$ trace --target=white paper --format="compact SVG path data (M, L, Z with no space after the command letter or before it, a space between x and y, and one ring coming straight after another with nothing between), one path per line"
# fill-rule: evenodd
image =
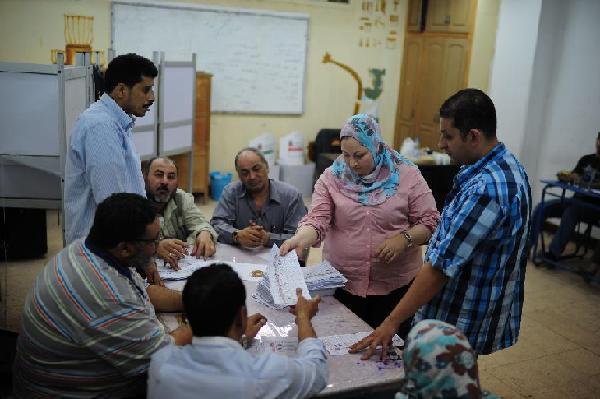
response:
M264 276L266 269L266 264L239 263L222 261L217 259L205 260L199 259L193 256L185 256L184 258L178 261L179 270L172 269L161 261L157 261L157 269L162 279L166 281L185 280L196 270L214 263L225 263L232 267L243 281L260 281L263 276L252 276L253 272L261 271Z
M256 345L256 351L259 353L277 353L292 357L296 356L297 352L298 345L298 341L296 337L262 337L260 343Z

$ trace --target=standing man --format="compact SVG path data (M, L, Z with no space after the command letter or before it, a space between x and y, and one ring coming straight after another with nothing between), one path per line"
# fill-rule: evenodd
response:
M23 310L21 332L18 340L14 371L14 393L17 398L47 397L108 398L133 397L143 394L151 355L161 348L174 343L180 345L191 343L192 333L188 326L181 327L168 334L154 312L181 312L182 300L179 292L154 285L146 286L134 268L146 266L154 254L158 241L160 226L149 200L136 194L118 193L110 196L98 205L93 224L87 238L75 241L58 253L37 276L32 292L28 295Z
M301 194L289 184L268 178L269 168L264 156L257 149L249 147L239 151L235 158L235 165L239 178L238 182L231 183L225 187L220 200L214 212L211 223L219 235L219 240L226 243L252 248L263 246L269 247L275 244L279 245L294 235L300 220L307 212Z
M446 200L440 222L430 241L423 266L407 293L380 326L369 336L350 347L353 352L369 347L362 359L370 358L378 344L383 344L382 358L399 324L415 313L415 322L425 319L438 319L454 325L464 332L477 354L487 354L514 345L518 339L523 301L524 279L527 259L529 221L531 210L531 195L527 175L518 161L496 137L496 112L492 100L480 90L466 88L449 97L440 108L440 147L457 163L463 165L454 179L454 185Z
M144 116L154 101L154 79L158 73L156 67L150 60L135 54L125 54L117 57L110 62L105 73L105 93L80 116L71 134L67 155L65 170L64 203L65 219L65 238L67 245L78 238L85 237L90 229L97 205L113 193L128 192L145 196L144 183L140 167L140 159L135 149L132 137L132 130L136 117Z
M178 188L178 173L176 165L171 159L164 157L158 157L150 160L144 164L143 171L147 198L152 201L153 206L159 217L161 224L161 240L158 246L157 255L176 269L178 260L184 257L189 247L192 255L199 257L211 257L215 252L215 245L217 234L195 204L193 195Z

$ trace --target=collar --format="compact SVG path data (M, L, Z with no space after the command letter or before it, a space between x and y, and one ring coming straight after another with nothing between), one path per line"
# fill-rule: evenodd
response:
M199 337L195 336L192 339L192 345L196 346L197 345L222 346L226 346L235 348L240 349L244 349L239 342L232 339L232 338L221 336Z
M456 176L454 181L456 186L461 184L465 182L480 172L487 164L496 160L503 157L507 151L505 145L501 142L499 142L483 157L473 164L464 166L460 169Z
M119 274L128 279L131 283L137 290L140 294L143 299L145 296L140 288L134 281L130 268L122 264L111 254L107 251L101 248L91 240L90 240L88 236L85 240L84 245L95 255L99 257L105 261L108 265L116 270Z
M269 202L274 201L278 203L281 203L281 195L278 189L276 183L275 185L273 179L268 179L269 185ZM242 182L241 188L242 186L241 192L239 196L239 198L249 197L243 184Z
M112 97L106 93L104 93L99 100L104 106L108 108L115 117L119 125L126 131L133 128L135 124L135 117L128 115L115 101Z

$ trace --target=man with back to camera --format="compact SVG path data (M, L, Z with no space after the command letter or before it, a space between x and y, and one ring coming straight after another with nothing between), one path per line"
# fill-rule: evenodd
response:
M527 261L529 222L531 210L531 195L527 175L518 161L496 137L496 112L492 100L480 90L466 89L458 92L446 100L440 108L440 146L456 163L463 165L454 179L454 185L446 200L440 222L429 243L424 264L407 293L384 321L372 334L351 347L351 353L368 348L362 359L368 359L374 352L378 344L383 344L382 358L386 353L391 339L401 322L416 312L415 322L425 319L438 319L454 325L464 332L476 353L487 354L515 345L519 334L523 300L525 268Z
M67 244L86 236L92 224L95 210L98 204L113 193L128 192L145 196L144 182L140 168L140 158L136 151L132 138L132 130L136 117L144 116L154 101L154 79L158 73L156 67L150 60L135 54L125 54L114 58L109 64L105 74L105 92L101 98L80 115L71 133L66 159L64 197L65 225L65 240Z
M596 224L600 218L600 210L583 205L574 201L575 200L589 203L597 207L600 206L600 201L577 194L572 198L546 200L543 204L538 204L533 211L532 217L531 242L537 239L543 228L543 224L546 219L554 217L561 217L560 224L552 239L549 248L544 257L552 261L557 261L560 257L570 239L575 231L577 225L581 220L588 224ZM596 152L581 157L572 171L562 171L557 174L558 179L564 182L578 184L595 188L600 187L600 131L596 139Z
M270 353L256 355L245 351L241 344L243 331L246 331L246 338L253 338L266 321L260 314L252 316L247 320L254 325L246 327L247 314L245 287L238 275L229 265L216 263L194 272L185 285L183 292L183 301L185 312L193 332L192 344L179 349L172 347L165 348L152 356L148 381L148 398L174 397L180 399L201 397L206 398L301 398L317 395L327 384L328 373L324 347L312 327L311 320L318 310L319 296L309 301L302 297L301 290L297 289L298 301L295 307L296 321L298 328L298 342L297 357L288 357L280 354Z
M268 178L269 169L268 164L263 155L256 148L248 147L238 152L234 162L240 181L228 184L224 189L222 195L211 220L211 224L219 234L219 241L250 248L255 248L263 246L270 247L274 244L280 245L284 241L292 237L296 230L299 221L307 212L301 194L289 184Z
M184 345L191 342L192 334L188 326L180 327L168 334L155 315L155 311L178 312L182 310L181 293L154 285L146 287L135 268L146 266L155 252L161 226L149 200L136 194L116 193L107 198L98 205L88 238L75 240L51 259L37 277L32 292L28 295L23 310L21 328L14 367L14 392L17 398L46 397L131 397L145 393L146 374L152 353L170 344Z
M189 251L191 255L198 257L211 257L215 252L215 245L217 234L210 224L204 217L196 205L193 195L178 188L178 171L174 162L166 157L156 157L143 164L143 172L147 198L151 200L161 222L161 240L157 249L157 256L169 263L174 269L178 269L177 261L185 256Z

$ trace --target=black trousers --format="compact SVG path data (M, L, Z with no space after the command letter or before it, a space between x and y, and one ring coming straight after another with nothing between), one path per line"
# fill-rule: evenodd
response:
M391 312L406 293L413 281L405 286L395 290L386 295L370 295L365 298L351 294L339 287L333 296L374 329L380 325ZM400 337L405 340L412 326L413 317L412 316L401 324L397 332Z

